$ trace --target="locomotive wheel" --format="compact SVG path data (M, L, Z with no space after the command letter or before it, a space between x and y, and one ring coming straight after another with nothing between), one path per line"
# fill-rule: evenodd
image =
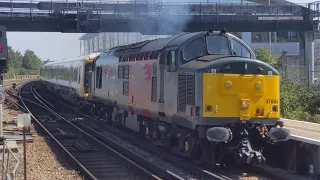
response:
M94 106L92 104L90 107L90 114L92 114L93 116L94 112Z
M202 158L203 160L201 149L201 145L200 147L199 141L195 136L191 135L185 139L184 146L185 155L189 158L197 165L201 165L203 163Z
M191 153L191 157L190 157L194 163L194 164L198 165L202 165L203 163L203 159L206 157L203 157L203 154L201 146L197 143L198 144L195 144Z
M109 124L112 122L112 114L111 116L112 112L108 112L108 109L105 110L105 115L106 123Z
M154 145L158 146L159 144L159 134L160 134L157 130L157 128L153 128L152 133L152 141Z
M79 106L79 110L82 111L83 109L82 103L80 103Z
M100 107L99 110L99 119L102 119L102 121L105 116L104 109L105 108Z
M147 139L150 139L150 135L149 132L150 134L149 129L148 127L145 127L145 135Z

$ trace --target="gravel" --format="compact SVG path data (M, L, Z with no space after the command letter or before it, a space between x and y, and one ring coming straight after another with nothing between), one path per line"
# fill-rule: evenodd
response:
M171 164L166 162L160 158L157 157L143 150L138 147L133 145L134 144L129 143L114 135L113 134L106 131L103 131L103 134L107 137L111 137L111 139L115 142L138 154L154 164L165 169L166 170L171 172L179 176L184 179L192 180L197 179L202 179L199 177L197 177L194 175L179 168L178 168Z
M103 130L103 134L107 137L111 137L112 140L131 150L136 153L153 163L161 167L178 175L184 179L192 180L195 179L201 179L201 178L194 175L171 164L166 162L160 158L159 158L154 155L153 155L126 141L113 134ZM256 173L238 172L230 172L226 173L223 173L227 180L228 179L251 180L268 180L269 178L264 177L260 175L254 174Z
M80 180L85 179L80 176L78 172L72 169L72 167L65 161L63 155L59 153L50 139L50 138L36 132L32 126L31 131L33 135L33 143L27 143L26 152L27 150L27 179L38 180L75 180ZM17 177L18 180L23 179L23 172L24 174L23 165L23 145L18 143L19 150L20 151L14 154L19 158L20 164L18 168ZM17 111L8 109L7 110L4 105L3 114L3 120L5 121L12 120L17 114L22 113ZM13 125L5 125L4 128L6 130L12 130L17 128ZM14 159L10 158L11 171L14 164L15 166ZM1 152L0 161L2 163L2 154ZM2 165L0 167L0 172L2 172ZM2 177L2 173L0 173L0 177Z

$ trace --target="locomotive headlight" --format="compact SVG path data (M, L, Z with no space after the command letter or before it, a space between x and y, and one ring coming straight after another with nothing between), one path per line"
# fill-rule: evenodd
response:
M242 107L244 108L248 108L249 106L249 100L242 100Z
M276 105L272 105L270 109L271 112L278 112L278 106Z
M232 82L231 81L227 81L226 83L226 87L229 88L232 86Z
M263 85L259 82L257 82L255 86L256 86L257 89L260 89L262 86Z

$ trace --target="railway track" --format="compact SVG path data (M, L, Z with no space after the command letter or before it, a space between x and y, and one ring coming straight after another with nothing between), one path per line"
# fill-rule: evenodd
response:
M137 150L140 148L146 151L142 153L142 156L148 157L152 154L156 156L157 160L162 159L167 162L174 165L172 166L178 167L178 169L173 168L169 170L179 174L179 168L188 172L193 172L191 176L197 177L203 179L231 179L238 178L242 172L236 172L230 173L230 170L213 171L208 169L198 167L193 164L182 158L177 157L171 154L164 151L159 152L159 148L149 145L137 137L130 133L125 129L126 134L120 129L116 129L106 124L105 123L83 113L74 108L70 104L61 101L50 95L49 96L47 91L42 91L42 87L39 93L46 97L46 100L52 102L56 101L59 105L59 111L63 111L64 114L77 114L78 118L74 118L73 122L79 127L86 131L91 133L94 132L92 135L104 142L109 143L113 141L121 142L122 146L124 146L134 150L138 153L141 153L141 150ZM181 176L187 178L189 175L182 173ZM158 166L167 166L161 162L160 162ZM126 141L131 143L131 144L124 142ZM258 172L253 174L259 174ZM261 179L267 179L266 177ZM254 175L255 177L258 175Z
M20 82L16 83L16 89L11 88L7 88L9 87L9 84L6 84L5 87L5 92L3 92L9 96L6 97L5 104L10 108L14 108L16 110L21 110L25 112L27 112L27 111L23 106L19 104L19 100L20 100L18 95L19 91L19 87L24 85L25 84L31 82L29 81L22 81L24 82Z
M90 134L77 127L74 122L75 116L69 113L65 114L65 112L56 110L54 104L45 100L35 89L35 82L24 85L19 92L19 96L23 105L27 111L34 115L34 120L43 130L47 132L63 151L73 165L78 168L87 179L159 179L184 179L174 173L166 171L161 167L156 166L138 155L119 145L118 145L117 149L91 135L96 133L92 128ZM115 146L116 142L112 145Z

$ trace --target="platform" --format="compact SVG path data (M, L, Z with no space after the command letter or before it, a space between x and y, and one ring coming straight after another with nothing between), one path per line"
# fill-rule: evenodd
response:
M285 127L289 128L291 131L291 135L292 133L291 139L304 142L311 144L314 144L320 146L320 124L302 121L291 120L287 119L282 119L284 123Z

